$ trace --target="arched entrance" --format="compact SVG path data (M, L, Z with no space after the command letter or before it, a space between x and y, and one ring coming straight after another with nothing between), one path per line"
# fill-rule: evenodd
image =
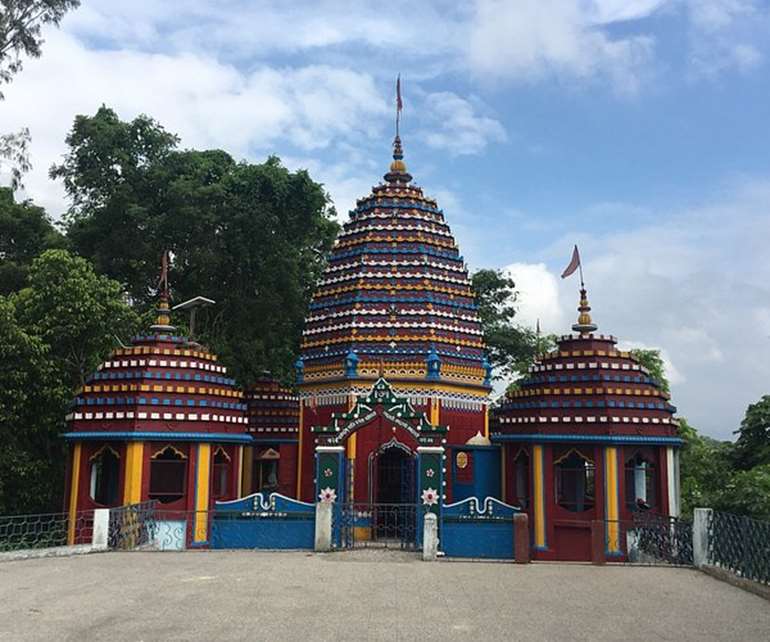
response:
M415 502L415 462L412 454L395 444L383 450L376 458L376 473L374 501L381 504L406 504Z
M410 451L401 444L392 443L385 446L377 455L374 462L374 480L372 513L374 530L373 539L381 541L396 539L402 542L414 539L415 499L415 459Z

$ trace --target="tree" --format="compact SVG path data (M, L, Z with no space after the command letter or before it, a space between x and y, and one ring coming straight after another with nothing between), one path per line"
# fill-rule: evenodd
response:
M147 309L155 304L159 257L166 248L173 254L170 278L176 303L203 294L218 301L201 319L199 339L206 341L241 382L248 385L266 368L288 380L297 351L307 306L338 229L326 191L304 171L289 172L275 156L260 164L237 162L222 150L176 150L177 138L147 116L123 123L113 111L104 106L92 117L78 116L67 141L70 148L63 164L52 168L51 176L62 179L73 204L67 219L67 232L76 251L92 260L98 271L125 284L134 303Z
M714 506L720 503L720 494L730 479L732 472L730 461L731 443L719 441L699 434L697 430L689 424L686 418L680 416L678 433L684 442L680 452L680 480L682 511L684 515L691 515L694 508Z
M0 0L0 79L0 87L10 82L13 76L22 69L22 56L38 57L41 55L43 40L41 33L42 24L52 24L58 26L64 15L69 11L78 7L81 0ZM12 177L12 188L16 189L20 184L22 174L31 169L27 149L31 138L28 128L22 128L19 132L0 135L0 158L9 161ZM4 94L0 88L0 100L4 100Z
M10 299L0 296L0 411L0 432L3 446L0 450L0 514L8 514L56 509L56 503L51 497L61 490L50 488L57 476L51 476L51 465L62 450L56 442L57 427L62 421L54 416L65 396L53 380L44 342L24 331L15 317L14 307Z
M43 209L34 205L30 201L16 202L11 188L0 188L0 294L9 294L19 290L24 286L27 273L34 258L46 249L66 247L66 239L53 225Z
M735 445L733 456L736 467L741 470L749 470L759 465L770 464L770 395L764 395L759 401L748 406L739 430L734 433L739 435Z
M88 261L63 250L47 250L33 262L28 278L28 285L14 297L17 319L26 331L43 341L47 348L47 355L59 380L74 392L97 367L118 341L119 337L127 337L139 330L139 317L128 303L119 283L95 273Z
M651 377L656 380L662 390L668 393L670 392L670 385L665 373L665 365L659 349L635 349L630 351L632 356L643 366L649 371Z
M137 329L138 320L119 284L95 273L88 262L63 250L48 250L32 262L25 289L9 297L0 297L0 425L4 444L0 451L0 513L59 510L64 480L65 449L61 434L71 401L89 373L95 370L117 343L116 335L126 337Z
M482 269L475 272L471 277L471 285L476 297L478 311L491 364L496 369L496 378L500 379L520 376L525 374L537 355L549 351L555 344L553 336L539 336L534 330L517 325L513 321L516 314L515 304L517 297L514 281L498 270Z

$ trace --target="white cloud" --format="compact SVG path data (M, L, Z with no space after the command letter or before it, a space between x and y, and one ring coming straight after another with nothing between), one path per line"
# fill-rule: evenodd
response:
M518 310L516 321L528 327L535 328L539 319L542 334L563 334L566 330L566 323L565 309L560 300L558 277L550 272L544 263L513 263L503 268L504 273L514 280L518 294Z
M763 63L770 33L770 11L767 6L763 7L753 0L687 0L687 6L691 25L689 37L690 43L691 77L695 79L704 78L714 78L734 69L743 74L758 67Z
M30 195L56 215L62 211L62 186L47 180L47 168L65 152L64 139L76 114L93 114L103 102L114 108L124 120L142 113L148 113L182 138L182 147L220 147L239 157L263 157L268 153L296 150L312 152L346 140L362 143L377 137L387 105L372 77L367 73L321 65L282 69L259 66L247 73L211 58L192 54L150 54L132 51L93 51L66 33L55 31L48 34L43 58L26 62L24 71L7 90L7 102L0 104L4 130L29 125L33 138L31 148L34 170L25 180Z
M471 102L451 92L438 92L429 94L424 99L421 109L430 125L430 129L423 135L425 142L432 148L446 150L452 155L476 154L482 152L489 142L502 142L506 140L506 131L498 120L478 114L476 106Z
M770 180L745 181L731 186L710 204L667 213L656 221L625 231L594 232L590 235L568 234L544 252L560 270L568 260L572 243L579 241L593 317L600 332L615 334L627 345L662 349L672 380L673 399L681 414L706 433L728 440L738 426L747 405L768 392L770 368L770 257L763 247L770 235L767 205L770 200ZM558 304L567 321L556 333L567 331L575 312L578 284L572 278L559 282ZM550 275L541 281L548 289L556 276Z
M596 21L609 21L612 15L637 18L647 14L660 3L647 2L635 11L621 10L603 3L566 3L555 0L521 0L514 3L503 0L479 0L471 28L468 55L471 66L475 71L492 77L531 80L547 76L588 79L604 76L610 78L616 89L624 93L632 93L637 90L645 67L653 57L654 39L648 35L633 35L611 39Z

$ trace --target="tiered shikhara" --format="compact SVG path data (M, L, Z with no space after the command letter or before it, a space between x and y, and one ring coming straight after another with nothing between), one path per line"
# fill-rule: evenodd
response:
M359 200L338 238L310 306L299 359L296 366L301 405L301 445L304 474L297 485L303 499L312 496L312 462L314 442L310 427L331 424L333 414L348 411L354 397L367 393L378 378L383 376L398 394L406 398L434 424L452 424L447 442L462 444L479 432L485 433L490 377L480 322L466 266L436 200L426 197L406 170L400 138L395 137L393 161L383 183L373 188L371 195ZM369 452L349 452L349 457L367 457Z

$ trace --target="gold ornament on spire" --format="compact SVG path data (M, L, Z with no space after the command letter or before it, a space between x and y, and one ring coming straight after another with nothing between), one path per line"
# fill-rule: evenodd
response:
M579 314L577 323L572 326L573 331L583 334L588 334L597 330L597 325L593 323L590 313L591 308L588 301L586 288L581 286L580 295L580 303L578 307Z
M169 250L164 250L161 260L161 269L158 287L159 287L159 304L156 310L157 314L155 323L151 327L152 330L159 332L169 332L175 330L171 323L169 301L170 300L169 289L168 271L169 265Z

